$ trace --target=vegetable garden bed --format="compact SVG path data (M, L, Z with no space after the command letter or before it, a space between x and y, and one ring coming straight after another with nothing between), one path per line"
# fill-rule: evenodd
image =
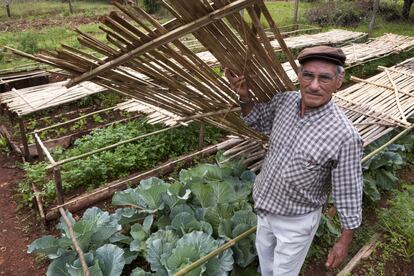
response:
M143 118L123 124L119 124L101 129L97 129L88 135L75 141L72 148L65 150L59 147L53 149L52 154L57 161L65 159L75 159L61 166L59 170L62 192L67 195L76 190L80 192L90 190L110 181L126 176L133 172L146 170L162 162L198 148L199 142L197 124L191 124L187 127L176 128L158 135L152 135L131 143L121 145L113 150L98 152L81 160L77 156L86 154L112 145L138 136L144 136L153 132L162 131L163 126L159 124L155 125L147 124ZM56 170L55 174L55 181L51 179L51 175L48 171L48 162L42 162L35 164L26 163L24 167L28 178L19 186L23 201L29 203L35 198L31 187L34 183L38 190L37 195L41 197L46 205L50 205L55 198L56 188ZM208 144L217 142L222 136L219 130L207 126L204 131L204 141Z

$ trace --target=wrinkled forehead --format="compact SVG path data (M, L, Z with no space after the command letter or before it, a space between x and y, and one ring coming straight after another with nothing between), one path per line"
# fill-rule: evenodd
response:
M310 60L301 65L301 71L304 71L317 74L335 74L337 65L332 63L321 60Z

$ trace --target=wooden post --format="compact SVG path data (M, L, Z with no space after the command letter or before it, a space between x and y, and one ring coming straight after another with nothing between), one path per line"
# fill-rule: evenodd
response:
M44 161L44 154L42 149L37 139L36 140L36 136L34 132L33 134L33 137L35 142L38 155L39 161Z
M62 181L61 176L60 167L54 167L53 170L54 178L55 182L57 199L58 205L60 205L64 204L64 198L62 185Z
M23 119L20 117L19 116L18 120L21 136L23 146L24 150L24 154L26 161L30 162L31 160L30 152L29 151L28 142L26 134L26 128L25 128Z
M205 123L202 121L200 121L199 124L200 125L199 132L199 143L198 147L200 151L204 146L205 127Z

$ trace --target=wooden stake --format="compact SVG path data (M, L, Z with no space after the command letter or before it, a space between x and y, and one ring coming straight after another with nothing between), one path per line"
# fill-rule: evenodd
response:
M64 197L62 183L60 167L54 167L53 170L54 179L55 183L57 200L58 205L62 205L64 202Z
M20 132L22 143L23 144L25 160L29 162L31 162L31 157L28 145L28 142L26 134L26 130L23 119L20 117L19 116L18 120Z
M84 276L89 276L89 272L87 264L82 250L77 240L71 223L66 215L65 211L63 208L59 208L59 211L68 228L70 237L74 246L76 251L78 254L82 268Z

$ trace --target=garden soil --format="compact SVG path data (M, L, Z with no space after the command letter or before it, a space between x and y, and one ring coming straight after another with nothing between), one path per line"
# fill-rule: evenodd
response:
M18 210L18 205L14 199L15 191L18 183L23 177L23 173L20 169L16 168L16 159L0 153L0 275L14 276L29 275L45 275L47 264L36 264L35 258L27 253L27 246L35 239L47 233L42 230L42 226L37 222L33 211L29 210Z

